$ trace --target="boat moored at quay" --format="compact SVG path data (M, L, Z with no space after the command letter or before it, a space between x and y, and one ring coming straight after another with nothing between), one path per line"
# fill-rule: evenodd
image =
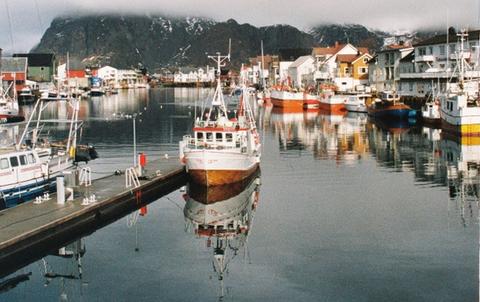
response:
M480 83L479 79L466 81L465 79L466 61L467 53L464 48L465 41L468 36L465 30L458 34L460 41L460 51L456 58L459 66L459 81L457 89L446 93L441 100L441 106L440 110L441 124L442 129L452 135L462 137L480 137L480 98L479 87Z
M179 144L180 159L185 164L187 172L194 182L207 186L220 185L242 181L254 172L260 164L261 146L255 122L248 98L248 94L244 85L236 116L229 117L223 96L220 78L220 69L222 65L230 56L223 56L219 55L215 57L209 56L217 63L218 71L217 86L210 107L201 118L196 118L192 136L186 135Z
M42 99L38 100L26 126L19 140L7 146L0 147L0 208L12 207L18 204L32 199L47 192L51 192L55 189L56 177L62 175L63 172L74 167L75 161L75 156L77 133L81 125L78 121L78 100L74 99L70 104L73 110L70 120L62 121L70 125L70 129L68 137L65 142L59 145L52 144L46 137L40 137L43 123L55 122L62 122L53 120L41 120L41 113L45 109ZM30 124L37 124L30 130ZM35 114L37 119L33 120Z

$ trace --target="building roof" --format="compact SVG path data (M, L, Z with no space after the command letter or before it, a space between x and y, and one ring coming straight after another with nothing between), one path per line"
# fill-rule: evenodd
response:
M189 74L191 72L193 73L198 72L199 68L191 67L179 67L178 70L178 72L185 74Z
M308 55L306 56L302 56L300 57L292 63L289 67L290 68L296 68L300 66L306 62L310 59L314 60L313 59L312 56Z
M446 44L448 38L449 43L453 43L458 41L458 37L452 33L448 35L446 34L437 35L433 37L427 39L413 45L414 47L431 45L442 44ZM479 40L480 30L477 30L473 31L467 32L468 36L466 39L471 41L474 40L476 41Z
M397 51L400 51L412 49L414 48L410 45L404 44L403 45L399 44L392 44L386 46L382 49L378 51L377 52L377 53L381 53Z
M413 51L411 52L403 58L399 60L401 61L399 62L411 63L412 63L412 62L415 58L415 52Z
M290 48L288 49L279 49L278 53L279 55L279 60L282 61L294 61L299 57L307 55L309 55L313 52L311 48Z
M24 57L28 58L28 66L33 67L39 67L52 66L55 58L55 54L49 54L30 53L26 54L14 54L13 57Z
M340 50L346 46L345 44L336 44L335 46L329 47L314 47L312 53L315 56L329 55L333 55L340 51Z
M2 58L1 61L1 71L3 72L16 73L25 73L27 68L27 58L14 58L10 57L12 58Z
M337 55L337 59L336 57L337 62L346 63L351 63L360 57L359 55Z

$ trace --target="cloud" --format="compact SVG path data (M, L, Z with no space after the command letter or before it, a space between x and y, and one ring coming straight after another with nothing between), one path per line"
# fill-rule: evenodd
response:
M301 0L244 0L238 1L216 0L134 0L118 0L106 2L95 0L74 1L70 0L4 0L0 5L0 48L12 49L8 22L9 18L3 6L8 4L15 50L27 50L37 43L41 35L55 16L67 14L99 14L106 13L129 14L156 14L209 17L221 21L232 18L241 23L249 23L259 26L274 24L290 24L306 31L312 26L324 23L358 23L369 27L388 31L399 30L412 30L420 28L446 28L448 19L449 26L479 28L479 4L472 4L472 0L426 0L422 1L414 0L395 1L361 0L356 1L346 0L325 0L321 1Z

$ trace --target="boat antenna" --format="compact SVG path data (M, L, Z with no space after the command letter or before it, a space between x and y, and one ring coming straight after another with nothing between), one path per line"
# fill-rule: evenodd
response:
M262 78L262 89L264 89L266 88L266 84L264 75L263 71L264 73L265 66L264 55L263 40L261 40L261 57L262 63L261 70L260 74Z
M8 3L8 0L4 0L7 16L8 20L9 32L11 42L12 50L13 52L15 48L15 45L13 35L13 28L12 24L10 11Z
M231 59L231 48L232 44L231 42L231 38L229 38L229 44L228 55L228 59L229 63Z

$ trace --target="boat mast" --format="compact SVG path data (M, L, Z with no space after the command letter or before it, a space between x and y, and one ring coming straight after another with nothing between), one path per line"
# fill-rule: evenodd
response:
M458 37L460 37L460 55L459 53L458 59L460 60L459 81L460 90L463 92L464 88L464 81L465 63L465 59L464 46L465 38L469 36L465 29L462 29L461 33L457 34Z
M209 111L207 119L207 124L210 120L211 115L212 111L212 108L215 106L219 107L224 117L227 117L227 112L224 100L223 95L221 84L221 67L226 66L226 60L230 61L230 53L226 56L222 56L218 51L216 56L208 56L208 58L214 61L217 65L217 84L216 88L212 102L212 106Z

